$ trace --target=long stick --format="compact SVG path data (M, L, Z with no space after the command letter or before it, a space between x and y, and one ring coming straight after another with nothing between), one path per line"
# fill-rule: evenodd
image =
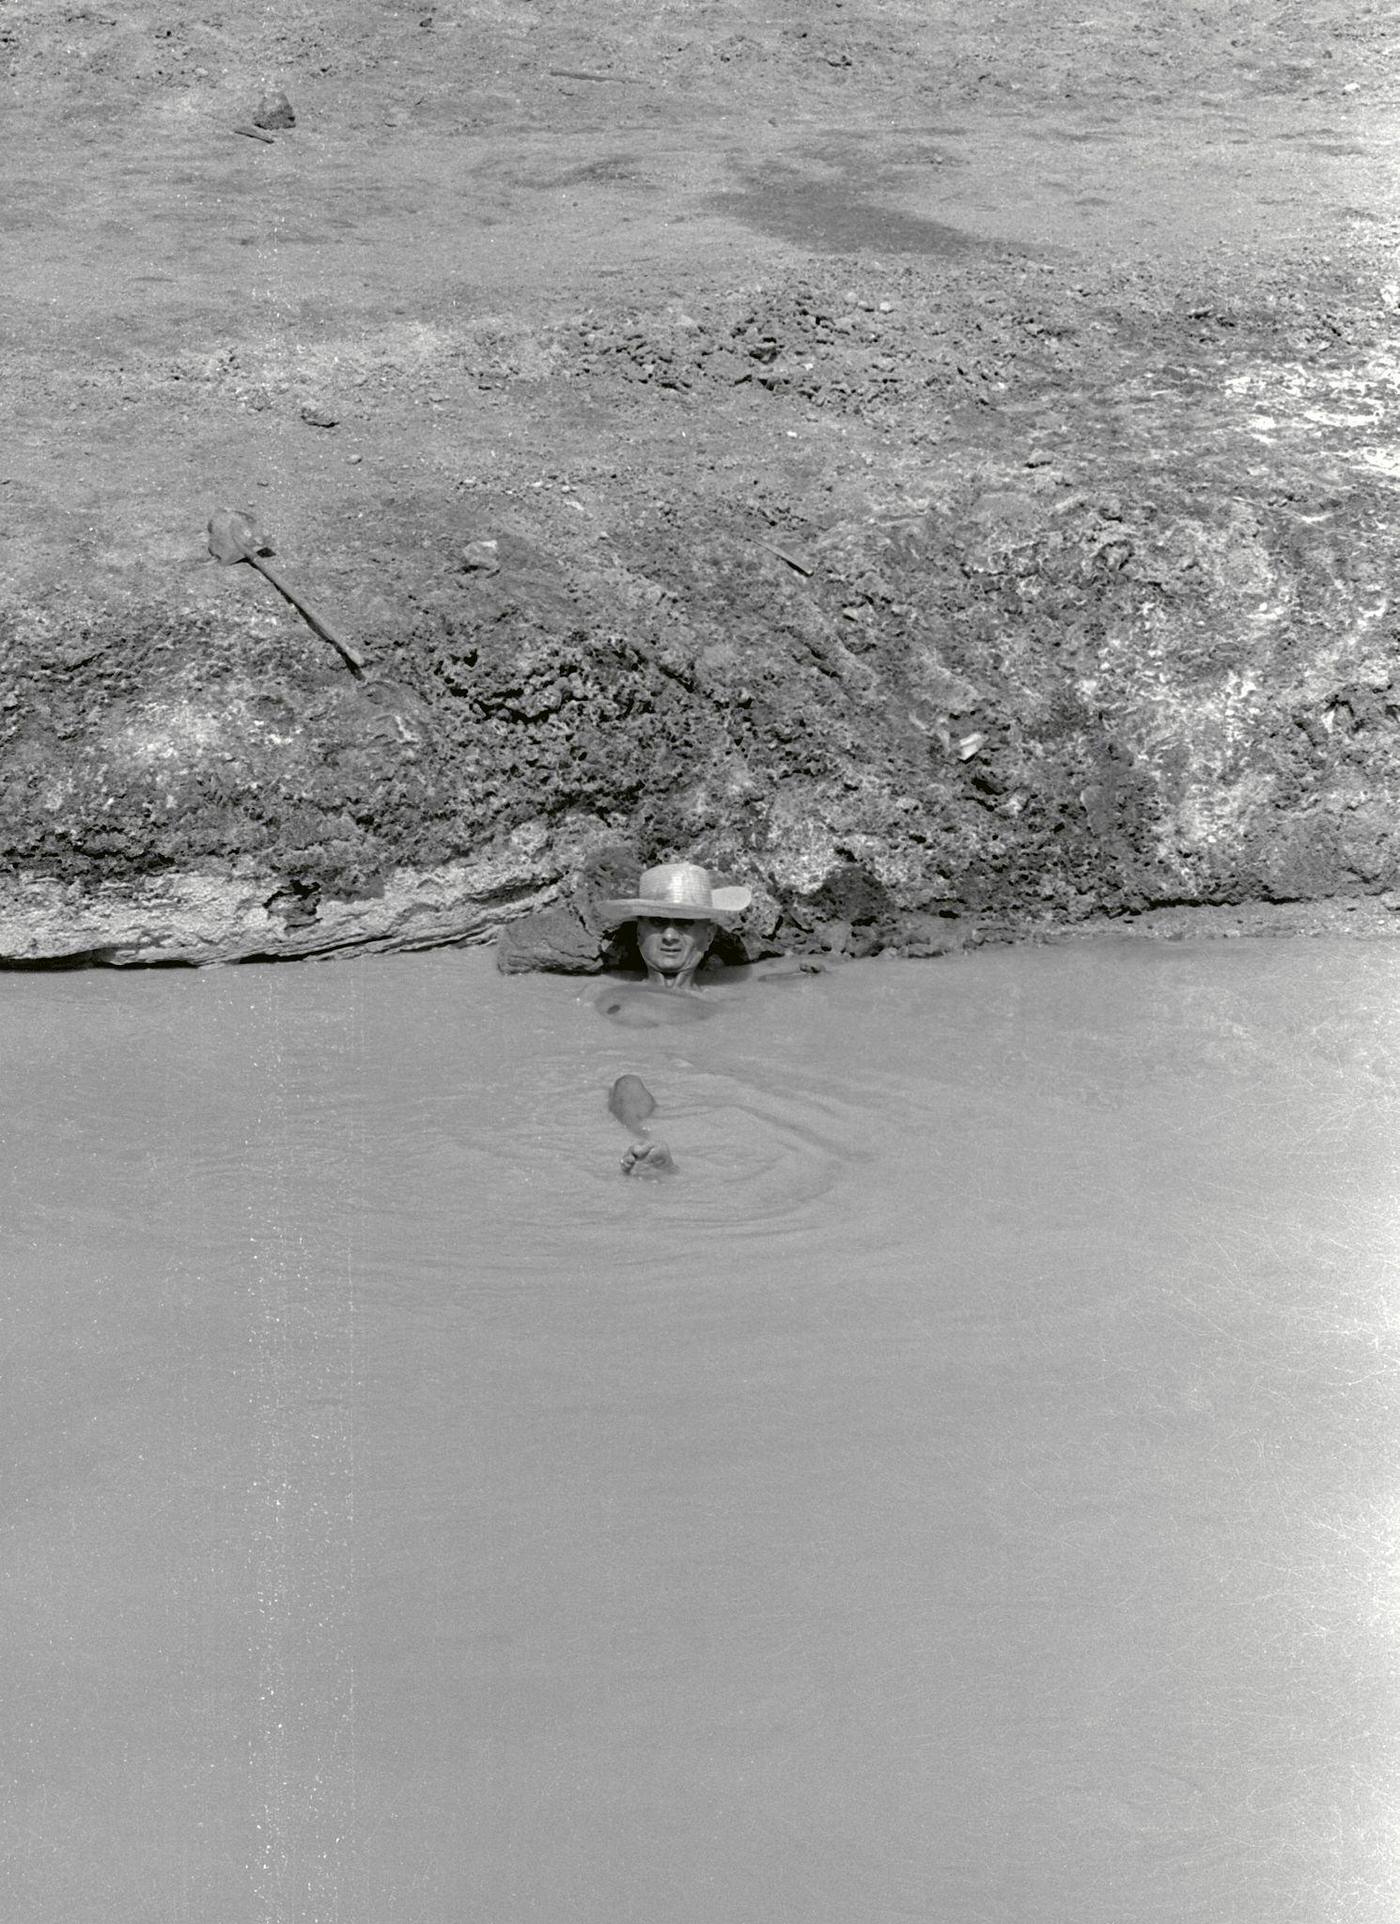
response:
M302 616L317 634L335 648L357 676L363 673L364 659L355 648L332 631L312 610L293 587L263 557L251 552L244 555Z
M566 78L583 81L606 82L616 84L638 84L634 77L628 76L583 70L557 69L550 68L546 71L550 77Z

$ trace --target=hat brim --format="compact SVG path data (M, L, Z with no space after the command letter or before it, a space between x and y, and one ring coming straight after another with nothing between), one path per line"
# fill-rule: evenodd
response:
M742 886L714 888L710 905L702 906L662 901L652 898L633 898L609 900L597 904L595 912L605 927L611 928L642 918L661 920L726 922L742 913L752 902L752 891Z

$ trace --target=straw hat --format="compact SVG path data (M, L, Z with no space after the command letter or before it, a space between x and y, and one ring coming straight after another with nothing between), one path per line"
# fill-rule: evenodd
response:
M606 928L644 917L663 920L710 920L718 922L741 913L752 901L752 891L745 886L713 887L708 870L689 862L673 862L652 867L640 874L638 895L632 898L608 900L597 904L597 912Z

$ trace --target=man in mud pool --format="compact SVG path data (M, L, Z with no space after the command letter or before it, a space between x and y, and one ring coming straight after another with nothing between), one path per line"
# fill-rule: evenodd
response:
M604 925L615 928L634 921L639 952L647 973L646 989L693 1000L695 977L721 925L727 927L750 905L752 891L742 886L714 887L708 872L697 864L673 861L642 872L636 897L606 901L599 905ZM637 1075L620 1076L610 1091L608 1109L635 1137L620 1164L625 1175L657 1176L674 1173L675 1164L667 1144L646 1134L645 1124L656 1111L656 1101ZM605 1013L616 1016L628 1007L622 992L612 991L601 1004Z

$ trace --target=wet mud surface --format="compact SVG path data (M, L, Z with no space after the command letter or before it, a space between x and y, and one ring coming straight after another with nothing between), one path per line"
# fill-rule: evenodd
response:
M444 902L432 940L555 906L577 966L598 966L576 878L609 849L643 862L685 851L757 884L747 946L936 952L968 940L1155 912L1356 902L1384 924L1399 880L1394 494L1400 475L1392 29L1377 15L1128 9L1088 22L1068 9L787 8L630 11L236 8L215 22L191 11L11 8L1 49L27 116L0 222L11 275L7 442L0 454L0 766L4 796L0 953L182 960L416 940L396 911L429 875ZM254 509L287 574L368 659L362 684L251 567L209 557L205 524L218 508ZM264 142L234 133L272 88L288 92L297 123ZM195 934L181 905L194 883L227 903Z
M1391 943L1219 943L984 951L935 969L885 959L730 998L714 1022L646 1033L601 1018L595 983L499 978L483 953L386 958L359 967L26 975L6 980L7 1135L0 1190L8 1381L0 1407L6 1519L3 1915L30 1924L462 1924L888 1924L911 1919L988 1924L1393 1924L1400 1755L1394 1699L1396 1336L1395 1092L1400 1083L1400 951ZM607 1090L639 1073L679 1168L671 1181L624 1180Z

